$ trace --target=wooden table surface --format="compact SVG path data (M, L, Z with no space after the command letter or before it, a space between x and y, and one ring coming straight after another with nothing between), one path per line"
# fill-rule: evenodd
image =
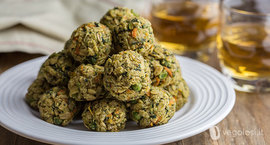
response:
M233 109L229 115L222 121L216 125L215 130L216 135L220 134L220 138L216 138L212 132L208 130L192 137L169 144L172 145L206 145L210 144L219 145L270 145L270 94L246 93L236 92L236 103ZM14 53L0 53L0 73L1 73L15 65L33 58L42 56L38 54L29 54L16 52ZM37 142L20 136L13 133L0 126L0 145L44 145L44 143ZM215 58L209 64L218 69L218 64Z

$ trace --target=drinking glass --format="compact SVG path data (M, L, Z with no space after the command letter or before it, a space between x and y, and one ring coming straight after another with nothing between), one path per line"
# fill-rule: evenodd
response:
M159 42L167 48L173 51L174 53L187 56L205 62L209 59L209 56L216 47L216 39L218 28L219 23L218 19L219 9L219 0L153 0L152 3L150 18L155 35Z
M241 91L250 92L270 92L270 13L269 9L270 2L267 0L225 0L222 4L221 16L221 20L220 35L218 35L217 40L218 50L219 48L218 54L220 61L222 72L231 79L236 89Z

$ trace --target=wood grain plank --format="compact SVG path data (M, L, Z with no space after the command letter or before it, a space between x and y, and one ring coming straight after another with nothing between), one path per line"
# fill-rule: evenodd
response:
M38 57L43 56L44 55L38 54L30 54L18 52L13 52L15 53L0 53L0 73L4 72L5 70L25 61Z

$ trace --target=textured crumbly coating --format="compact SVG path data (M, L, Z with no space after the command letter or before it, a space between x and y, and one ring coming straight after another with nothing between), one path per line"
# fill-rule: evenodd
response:
M75 69L75 71L71 74L70 79L68 84L69 92L69 96L77 101L91 101L96 99L104 95L106 91L105 90L103 86L103 78L104 68L103 66L87 64L88 65L82 64L80 66Z
M56 85L67 85L69 78L69 73L74 69L72 57L71 59L70 57L65 55L64 51L60 52L51 54L47 60L43 63L40 69L39 74L38 76L41 77L45 78L49 84Z
M131 104L130 108L131 110L130 114L130 118L138 123L139 126L143 128L155 126L165 124L172 118L175 112L176 103L174 98L173 98L169 92L160 87L151 87L151 91L141 98L130 103Z
M178 75L182 76L181 75L181 73L180 66L173 53L170 52L170 51L165 48L164 48L159 45L155 45L154 50L146 57L144 58L148 61L150 68L151 72L151 76L150 77L152 81L152 85L155 86L165 87L172 83L173 83L174 78Z
M38 106L41 118L47 122L53 124L63 126L65 126L69 124L78 111L75 100L72 99L68 97L67 92L68 91L64 88L57 87L53 87L45 93L43 94L38 103Z
M130 50L136 51L137 52L144 56L146 56L150 53L152 52L155 40L152 28L150 22L142 17L134 17L136 18L129 19L122 22L114 28L114 33L113 37L117 51Z
M176 111L177 111L183 107L184 105L188 100L189 94L190 96L190 91L188 86L185 80L180 76L176 77L173 83L168 86L165 87L165 91L166 90L175 98L176 102Z
M104 63L109 55L112 49L112 40L111 31L105 25L95 22L89 22L91 23L84 24L77 28L72 34L70 39L66 43L65 48L70 55L77 61L84 63L96 64L100 65Z
M134 13L132 9L124 8L126 7L113 7L115 8L111 9L101 18L100 23L104 24L105 25L111 30L113 31L114 27L118 25L124 21L128 19L135 18L133 17L139 16L135 13Z
M31 107L36 110L38 110L38 102L43 93L45 93L49 88L50 90L50 84L43 78L37 78L29 87L27 92L25 96L25 100L28 104Z
M104 132L108 131L113 132L121 131L120 130L125 128L126 118L126 109L125 105L121 102L116 100L108 99L100 99L102 100L97 100L93 102L89 102L85 107L85 109L83 113L82 114L82 118L85 126L89 129L95 131Z
M147 92L149 91L151 82L150 77L150 71L148 63L146 61L141 55L134 51L123 51L118 54L113 55L113 56L106 61L103 82L104 82L104 86L110 93L113 96L117 99L121 101L129 101L138 99L142 96Z
M62 52L52 54L43 64L37 78L28 89L25 99L28 104L33 108L39 110L41 118L50 123L62 126L68 125L72 120L79 110L83 110L82 117L84 125L89 129L95 131L106 131L115 132L125 128L126 121L129 119L136 121L140 127L144 128L166 124L173 116L176 110L179 110L187 101L189 94L189 89L184 79L182 78L179 64L174 55L156 43L150 22L127 8L115 7L107 12L102 18L99 23L95 22L84 24L79 27L72 33L71 37L66 43ZM83 109L81 105L87 103Z

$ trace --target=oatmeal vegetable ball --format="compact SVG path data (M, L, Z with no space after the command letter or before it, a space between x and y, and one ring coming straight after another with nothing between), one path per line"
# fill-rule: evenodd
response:
M64 126L68 125L76 114L78 110L76 103L73 99L69 98L67 94L67 90L64 88L56 87L54 87L52 88L43 94L38 103L38 106L41 118L47 122L53 124L57 125Z
M103 78L104 68L103 66L87 64L82 64L77 68L75 70L70 77L69 83L68 84L69 92L69 96L77 101L91 101L96 99L105 94L106 91L105 90L103 86L103 82L102 80Z
M44 77L47 81L49 83L53 85L66 85L68 82L69 78L68 74L74 69L73 62L72 57L71 59L68 55L67 57L63 51L60 52L51 54L48 59L44 62L40 69L39 76L40 77Z
M113 55L113 56L106 61L103 82L104 80L104 86L110 93L113 96L117 99L121 101L129 101L138 99L142 96L147 92L149 91L151 82L150 77L150 71L148 63L146 61L141 55L134 51L123 51L118 54Z
M114 28L114 40L117 51L128 50L132 50L137 52L145 56L152 52L155 39L151 25L151 23L147 20L142 17L134 17L136 18L129 19L122 22Z
M129 19L131 19L139 15L137 14L131 9L126 8L122 7L113 7L115 8L111 9L101 18L100 23L104 24L105 25L111 30L113 31L114 27L126 20Z
M125 128L126 118L126 109L125 105L121 102L116 100L108 99L100 99L102 100L97 100L86 105L84 112L82 113L82 117L84 125L89 129L94 131L98 131L107 132L105 131L115 132L120 131L120 130Z
M175 112L176 103L174 98L173 98L169 92L160 87L151 87L151 91L139 99L131 102L130 110L131 109L130 115L131 119L137 122L139 126L143 128L148 127L150 127L164 124L168 122L173 116Z
M190 91L185 80L180 76L178 76L173 83L168 86L165 87L165 91L166 90L175 98L176 102L176 111L177 111L182 108L187 101L188 99L189 94L190 96Z
M163 87L167 86L172 83L173 83L174 78L178 75L182 76L181 75L181 72L178 61L176 60L175 56L171 52L159 45L155 45L155 46L152 53L148 54L150 55L146 57L146 59L150 65L152 85L154 86L158 86Z
M97 64L99 65L104 63L109 55L111 51L112 47L112 38L110 30L105 25L95 22L89 22L91 23L84 24L77 28L72 34L70 39L66 44L65 48L70 55L77 61L84 63Z
M25 100L33 109L38 110L38 102L43 93L44 93L48 90L50 89L50 84L43 78L37 78L29 87L27 93L25 97Z

